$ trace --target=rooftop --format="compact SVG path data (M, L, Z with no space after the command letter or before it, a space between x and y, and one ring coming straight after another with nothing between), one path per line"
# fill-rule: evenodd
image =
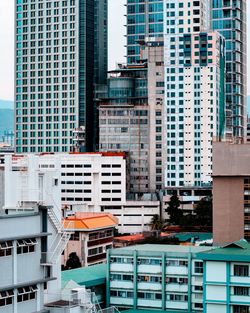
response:
M105 284L106 280L106 268L107 268L106 264L99 264L88 267L84 267L71 270L64 271L63 270L61 275L62 281L62 289L71 279L79 285L82 286L90 287L98 285Z
M188 313L188 311L184 310L163 310L165 311L157 310L152 310L154 309L147 310L143 310L132 309L128 310L122 312L124 313L150 313L154 312L159 313Z
M195 241L200 240L200 241L212 239L213 237L212 233L193 232L184 232L182 233L178 233L171 235L174 237L178 239L182 242L192 241L194 239Z
M118 223L118 222L117 218L110 214L106 213L90 213L76 212L75 215L65 218L63 224L64 222L64 228L70 230L86 231L105 228L110 227L115 227Z
M154 244L146 244L144 245L138 245L130 246L113 250L111 251L115 252L119 252L118 251L121 253L124 251L133 251L152 252L170 252L183 253L187 253L191 252L193 253L197 253L209 250L211 250L211 247L195 246L188 246L174 245Z
M199 257L204 260L209 260L230 261L245 261L249 262L250 260L250 244L244 239L243 239L236 242L232 243L220 248L214 249L209 251L205 251L199 254Z
M125 236L115 237L114 240L121 241L126 241L130 242L143 240L145 239L144 234L134 234L136 235L131 235Z

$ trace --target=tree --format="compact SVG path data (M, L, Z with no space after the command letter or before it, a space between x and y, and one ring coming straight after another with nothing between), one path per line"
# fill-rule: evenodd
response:
M183 215L183 213L181 209L180 208L180 201L177 195L172 195L169 202L168 207L166 211L168 213L169 217L169 223L173 225L180 225Z
M162 230L162 229L164 225L164 223L161 219L159 215L155 214L152 218L150 224L152 230Z
M212 197L204 197L199 201L195 207L194 212L196 216L195 217L195 224L198 226L212 226L212 206L213 208L212 201Z
M69 257L66 263L66 269L68 270L77 268L81 267L81 263L79 258L76 253L77 252L73 252L69 254Z

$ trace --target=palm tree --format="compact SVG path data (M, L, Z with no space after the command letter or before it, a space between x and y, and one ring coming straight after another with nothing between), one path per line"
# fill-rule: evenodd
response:
M151 229L152 230L162 230L163 226L164 226L164 222L163 222L158 214L155 214L152 218L150 223Z

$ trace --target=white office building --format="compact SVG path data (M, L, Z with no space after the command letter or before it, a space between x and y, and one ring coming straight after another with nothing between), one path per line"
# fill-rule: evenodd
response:
M118 230L122 233L136 233L146 231L150 229L150 221L155 214L160 214L160 203L156 196L151 194L135 195L131 198L126 198L126 159L124 153L109 153L102 152L98 153L87 153L20 155L15 155L6 157L5 162L5 183L6 187L5 198L5 207L11 207L20 206L23 201L34 201L43 199L47 199L49 203L55 204L59 211L63 209L65 216L72 214L72 212L99 212L110 213L117 217L119 221ZM49 185L57 186L56 193ZM11 192L15 187L16 193Z
M224 40L220 33L209 31L209 1L165 0L164 5L165 35L164 33L165 47L164 57L165 73L166 138L167 150L167 160L165 180L167 187L204 187L211 185L212 165L212 140L222 140L224 135L225 113L224 87L225 83L225 65Z

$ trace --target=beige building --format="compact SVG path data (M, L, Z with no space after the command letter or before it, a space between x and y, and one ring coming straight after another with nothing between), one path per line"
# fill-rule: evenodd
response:
M234 144L218 142L213 144L213 221L214 243L217 244L224 244L236 241L244 237L248 240L250 240L250 144Z
M156 190L161 190L164 186L164 156L163 138L164 132L163 126L164 114L164 76L163 53L163 42L156 39L152 39L141 45L142 60L136 64L128 65L119 64L117 69L109 72L108 82L107 86L101 86L96 100L98 104L99 112L99 151L125 151L128 155L129 183L128 191L138 193L154 192ZM104 87L104 93L100 93Z
M88 266L96 264L103 263L106 261L106 254L108 249L113 248L113 244L114 228L118 224L118 220L112 215L107 213L88 213L76 212L73 216L69 216L64 219L64 226L66 230L72 233L72 234L62 256L62 264L66 265L69 255L73 252L75 252L79 258L82 266Z

